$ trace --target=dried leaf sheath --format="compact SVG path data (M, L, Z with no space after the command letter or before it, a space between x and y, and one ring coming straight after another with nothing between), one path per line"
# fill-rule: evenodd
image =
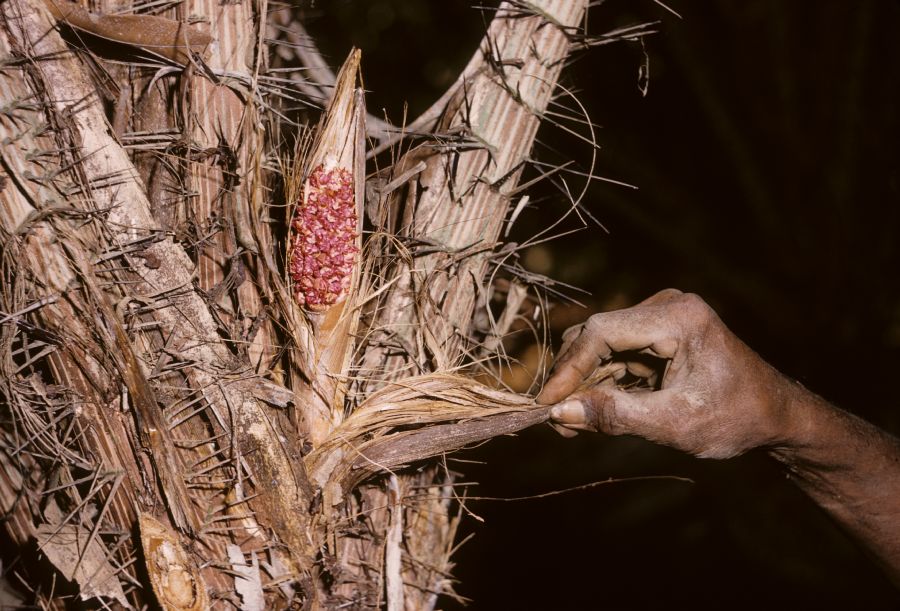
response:
M387 473L394 469L501 434L514 432L547 419L546 409L524 396L495 390L468 378L445 374L430 374L404 380L401 384L388 386L370 397L307 459L312 480L330 495L338 495L325 499L334 503L339 501L341 493L351 490L357 483L374 473Z
M529 159L542 114L548 106L570 46L569 34L577 29L587 3L569 0L543 0L531 3L502 2L483 41L464 72L470 75L447 105L435 131L455 137L442 145L412 148L396 165L410 167L421 161L426 166L408 191L394 190L384 207L401 221L387 228L412 242L432 245L404 265L382 272L385 287L390 283L378 306L360 368L363 374L360 386L364 395L388 380L397 379L423 370L445 370L457 366L472 346L468 342L477 301L490 290L484 283L491 262L499 255L500 235L511 202L517 192L519 178ZM391 347L398 343L410 348L405 354Z
M287 179L289 201L294 205L287 262L296 312L294 318L299 344L296 356L304 375L295 377L294 386L304 419L304 431L314 446L318 445L343 418L347 371L354 346L353 338L358 322L358 312L356 308L365 172L365 108L362 90L358 85L361 52L353 49L339 72L332 99L325 113L318 133L309 153L297 158L293 174Z
M81 6L68 0L44 0L45 6L54 17L72 27L111 41L129 44L182 65L190 63L192 53L204 54L212 40L209 35L178 21L152 15L118 15L112 14L100 15L91 13Z

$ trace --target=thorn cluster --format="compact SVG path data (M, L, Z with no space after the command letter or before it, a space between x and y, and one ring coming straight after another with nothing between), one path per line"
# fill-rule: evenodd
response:
M320 310L340 302L345 298L350 285L358 248L356 243L358 219L353 188L352 175L348 170L338 167L327 171L320 165L310 175L304 185L303 193L292 222L293 234L289 259L289 271L293 284L293 292L297 303L311 310Z

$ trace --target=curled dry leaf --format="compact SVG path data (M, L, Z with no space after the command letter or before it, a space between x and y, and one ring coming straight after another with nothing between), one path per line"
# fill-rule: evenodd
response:
M373 394L312 453L307 458L308 469L313 482L322 487L327 501L333 504L341 501L345 492L373 473L385 472L434 456L453 451L497 435L509 434L548 419L548 409L535 405L531 397L493 389L469 378L445 374L428 374L396 382Z
M202 611L210 608L206 587L195 564L183 548L174 532L146 513L140 513L139 520L141 542L147 569L154 592L161 607L166 611Z
M408 378L391 384L372 394L306 459L312 481L323 489L330 503L341 502L344 494L372 474L383 473L432 457L451 452L497 436L511 434L548 420L550 406L536 404L532 397L488 387L476 380L451 374L434 373ZM617 365L609 364L599 367L581 388L598 384L613 384Z
M104 39L133 46L185 66L190 62L192 53L204 54L212 40L210 36L182 22L153 15L99 15L92 13L75 3L67 0L44 0L46 7L56 20L66 23L74 28Z

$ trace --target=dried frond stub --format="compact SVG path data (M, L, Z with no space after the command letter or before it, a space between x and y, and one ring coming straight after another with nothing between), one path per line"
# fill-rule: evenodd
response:
M365 112L361 89L357 87L360 58L360 50L353 50L338 74L334 95L325 113L320 131L309 155L301 161L300 175L289 181L295 206L291 227L291 237L288 256L288 269L292 283L292 293L297 303L310 311L323 312L343 303L352 291L357 271L360 246L362 196L364 180L364 122Z
M160 606L166 611L201 611L211 608L205 585L196 566L181 545L175 533L146 513L141 513L139 519L141 540L147 571Z

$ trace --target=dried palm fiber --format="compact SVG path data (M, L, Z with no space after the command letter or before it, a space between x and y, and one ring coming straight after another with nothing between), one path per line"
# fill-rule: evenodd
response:
M311 496L295 442L279 434L258 395L278 398L239 361L220 334L220 325L203 294L193 287L198 269L171 235L161 231L132 164L110 133L88 74L60 39L41 4L21 1L2 5L4 55L18 58L27 79L7 70L2 74L5 99L33 100L20 110L23 120L3 123L17 145L3 150L4 162L16 188L3 190L4 310L14 314L43 299L47 304L34 312L34 323L44 336L55 338L45 364L57 386L41 388L43 369L34 369L25 388L15 375L21 364L7 359L5 394L15 418L36 420L42 428L29 436L10 428L3 456L8 477L3 509L17 516L14 536L24 545L46 514L37 503L42 490L53 488L52 499L66 505L64 520L90 524L91 541L103 540L119 578L134 597L136 553L129 540L98 533L128 534L140 512L152 512L203 543L202 575L210 589L221 594L234 588L224 550L233 528L241 528L245 545L269 546L300 582L309 579L314 556L309 511ZM42 394L63 404L58 413L34 413ZM47 468L61 471L59 487L40 475ZM20 335L9 339L11 352L34 340ZM274 548L257 522L278 533ZM279 485L249 499L255 488L274 481ZM86 497L78 482L95 482ZM208 96L213 106L224 93ZM51 447L34 447L42 439Z
M363 479L547 417L527 399L445 374L465 359L473 308L519 173L584 6L580 1L502 5L434 130L441 138L410 153L392 170L391 181L413 178L371 208L377 213L377 238L370 242L342 301L319 313L294 302L283 243L272 235L266 185L271 176L263 135L268 108L261 105L265 5L198 0L165 10L170 32L189 14L209 17L191 26L214 40L204 63L190 60L182 72L105 63L81 50L77 56L59 39L41 1L9 0L0 7L2 55L13 58L0 72L4 109L0 124L8 143L1 155L8 182L0 193L3 273L2 389L10 414L2 429L0 495L8 532L21 546L38 539L49 561L71 577L83 598L101 597L142 606L155 594L165 608L188 608L226 604L251 609L255 579L269 606L348 607L433 608L440 592L451 592L450 555L457 518L450 516L451 479L433 468L392 476L388 487ZM352 66L311 153L300 160L288 203L302 199L302 187L331 154L353 175L355 211L361 213L362 102ZM111 133L97 96L109 82L115 114ZM66 539L85 551L73 564L59 550ZM152 536L134 541L132 527L139 519ZM336 136L325 138L334 117L342 117ZM118 590L97 578L115 574ZM152 583L143 583L139 564L145 565ZM401 359L390 341L409 348ZM353 393L344 398L346 381L354 380Z
M329 436L328 440L307 458L311 480L323 489L331 482L336 483L344 490L351 490L370 475L393 470L501 435L513 433L548 420L550 407L536 404L530 397L489 387L473 379L452 374L432 373L396 381L373 393ZM625 371L621 364L601 365L581 383L578 391L597 385L614 385Z

